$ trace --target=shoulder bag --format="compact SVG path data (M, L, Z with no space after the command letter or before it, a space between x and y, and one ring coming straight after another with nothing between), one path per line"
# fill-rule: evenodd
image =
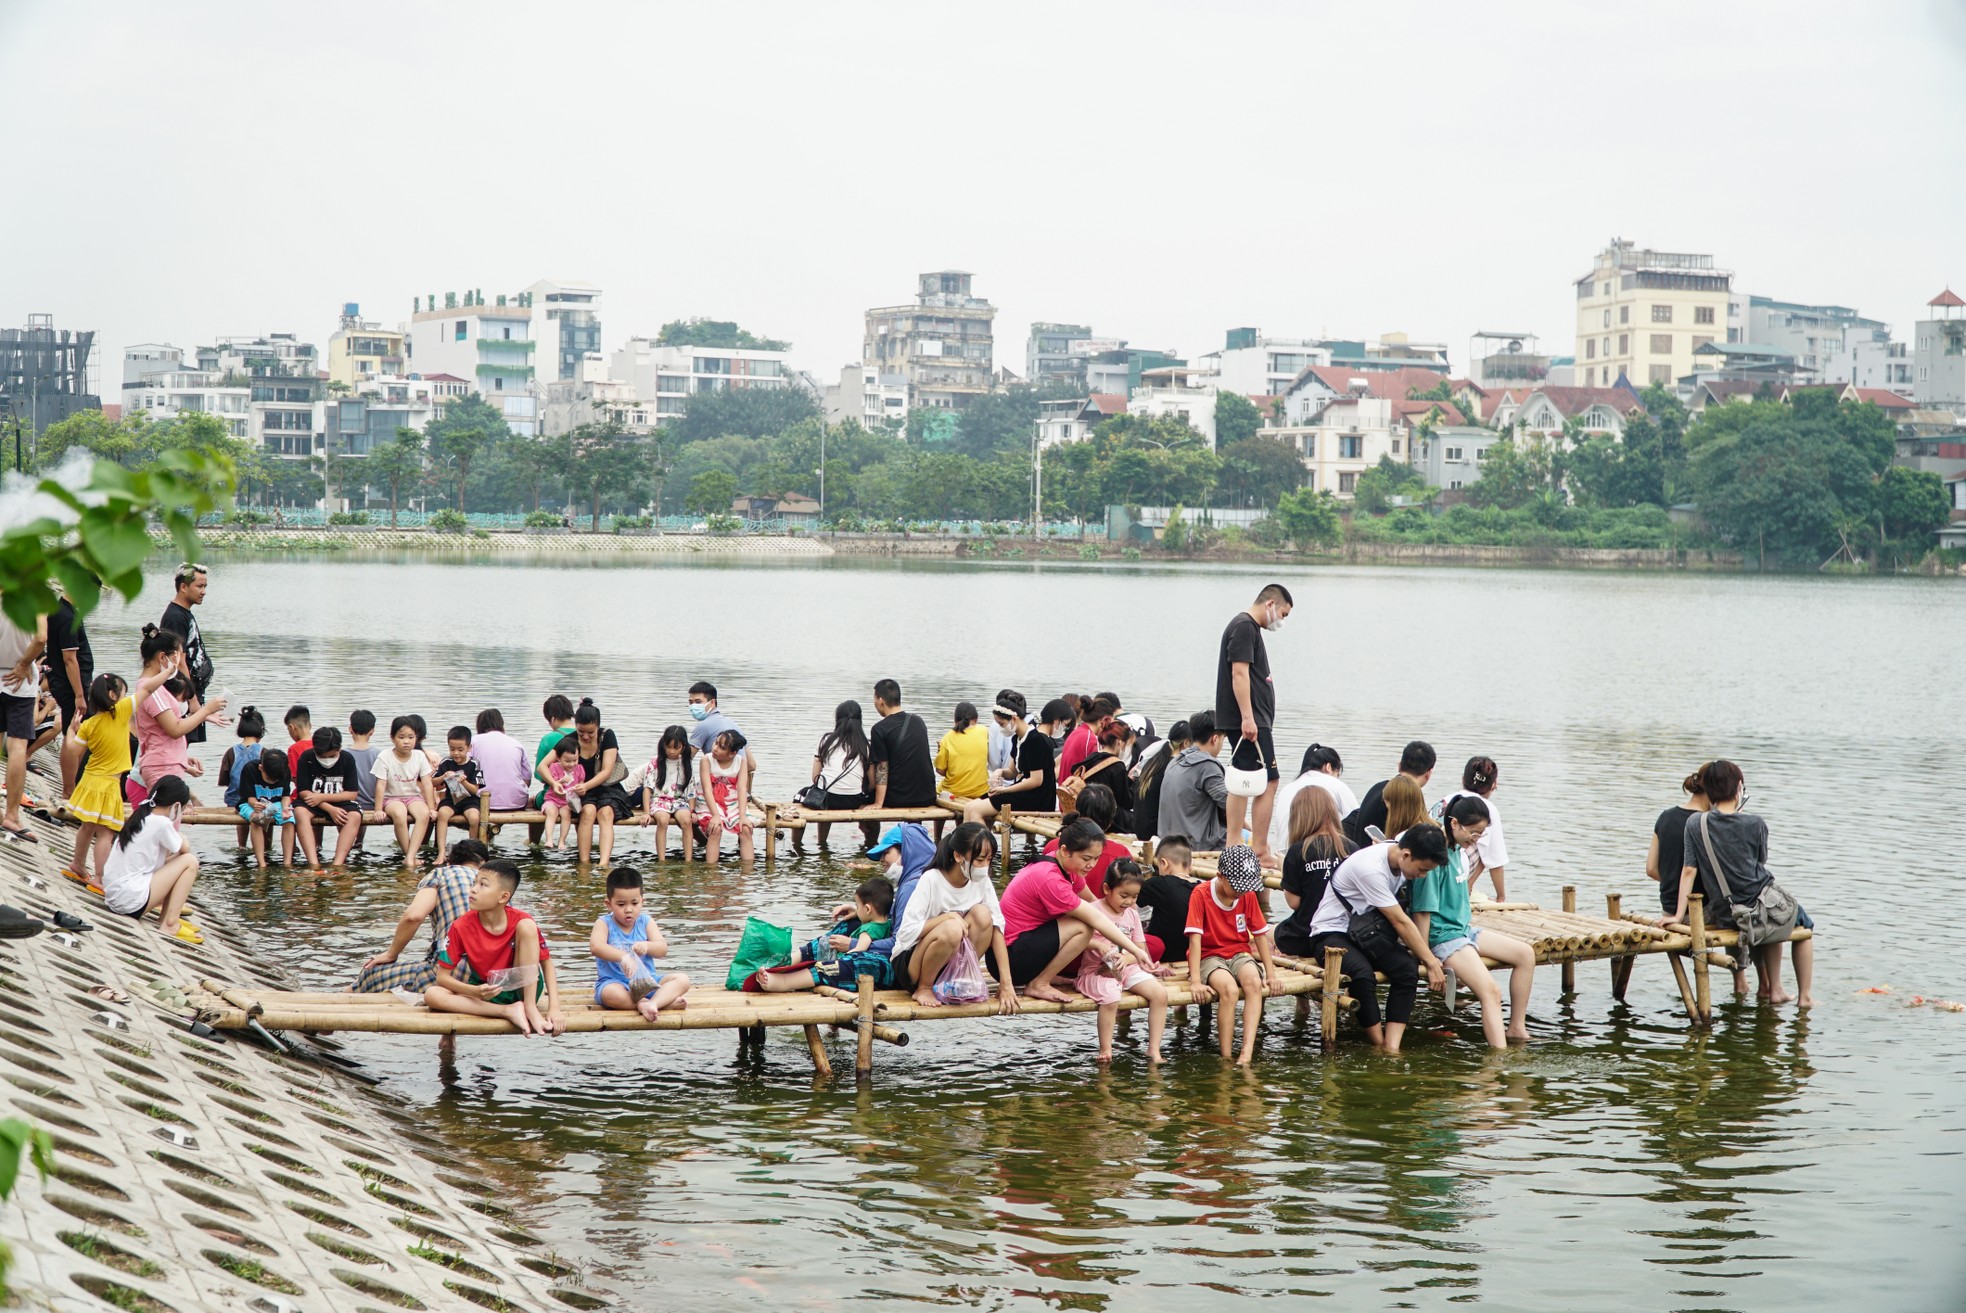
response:
M1737 902L1723 866L1719 861L1711 843L1709 830L1710 812L1701 812L1700 817L1700 836L1715 878L1729 907L1735 926L1743 941L1753 948L1788 940L1796 925L1800 911L1798 903L1771 876L1753 902Z
M1337 897L1350 915L1345 937L1369 959L1376 959L1393 952L1404 950L1404 945L1398 933L1379 908L1369 906L1362 912L1355 909L1337 885L1335 871L1327 887L1328 891Z
M1090 780L1108 767L1118 763L1118 758L1110 756L1089 770L1082 765L1073 771L1066 779L1059 781L1056 788L1058 809L1061 815L1076 814L1078 798Z

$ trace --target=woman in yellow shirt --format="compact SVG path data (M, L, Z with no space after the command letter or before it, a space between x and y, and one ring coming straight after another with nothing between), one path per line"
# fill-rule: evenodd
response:
M62 873L78 883L100 887L102 869L115 836L121 831L126 814L123 779L133 766L130 745L132 717L136 700L120 675L104 674L96 676L87 688L87 716L75 730L75 741L89 752L85 766L68 802L69 813L80 822L71 863ZM136 696L148 696L175 668L141 680ZM87 862L93 850L96 877L91 881Z
M933 766L941 777L941 791L952 799L967 801L986 796L989 784L988 755L989 736L986 728L980 725L977 709L968 700L957 704L954 717L954 728L940 740Z

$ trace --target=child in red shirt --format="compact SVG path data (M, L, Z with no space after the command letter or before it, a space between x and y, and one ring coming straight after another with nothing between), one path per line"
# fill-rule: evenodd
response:
M436 980L425 992L425 1004L432 1009L507 1020L523 1034L560 1035L566 1029L558 1001L556 972L542 934L529 914L508 905L521 880L517 865L500 858L481 864L469 897L470 913L453 921L447 942L439 952ZM546 1002L543 1016L537 1003L542 992Z
M1219 1000L1218 1027L1220 1054L1225 1060L1231 1056L1235 1004L1239 996L1243 1001L1243 1043L1237 1066L1251 1063L1265 995L1282 989L1272 962L1270 932L1255 891L1263 885L1261 870L1252 848L1237 843L1222 851L1216 878L1196 887L1191 895L1186 926L1189 973L1194 1001L1204 1003Z

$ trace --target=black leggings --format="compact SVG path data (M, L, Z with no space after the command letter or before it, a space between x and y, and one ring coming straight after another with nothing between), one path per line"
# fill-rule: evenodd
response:
M1382 1020L1404 1025L1410 1018L1417 995L1418 963L1402 945L1382 953L1375 961L1353 944L1343 932L1326 932L1312 938L1313 959L1321 963L1327 946L1337 946L1344 950L1343 970L1350 982L1345 991L1358 1002L1358 1017L1362 1026L1369 1027L1381 1024ZM1374 979L1375 971L1384 973L1388 980L1385 1016L1381 1016Z

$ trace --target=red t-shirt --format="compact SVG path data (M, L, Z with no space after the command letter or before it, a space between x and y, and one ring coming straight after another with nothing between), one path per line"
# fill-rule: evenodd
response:
M1020 870L1003 892L999 901L1004 920L1004 937L1007 947L1019 936L1081 906L1077 884L1055 861L1047 859L1029 864Z
M1198 884L1191 895L1185 929L1186 934L1201 936L1202 957L1230 958L1241 952L1253 952L1253 937L1269 931L1255 892L1242 893L1230 907L1224 908L1214 894L1215 881L1211 879Z
M1071 732L1061 747L1057 773L1059 780L1064 779L1098 749L1097 736L1091 726L1082 724Z
M291 743L287 751L290 778L299 779L299 759L304 752L311 750L312 746L311 740L302 740Z
M1131 855L1125 845L1108 838L1098 860L1085 874L1083 886L1090 901L1098 901L1104 897L1104 880L1107 871L1116 859ZM1042 851L1045 857L1055 857L1058 847L1058 840L1054 838L1049 841Z
M442 960L454 970L461 962L468 962L473 974L481 981L487 980L492 972L511 968L516 964L515 935L521 925L531 926L537 934L536 924L527 912L507 906L505 931L496 935L485 928L480 915L472 912L459 917L452 923ZM539 933L541 962L551 956L544 935Z

